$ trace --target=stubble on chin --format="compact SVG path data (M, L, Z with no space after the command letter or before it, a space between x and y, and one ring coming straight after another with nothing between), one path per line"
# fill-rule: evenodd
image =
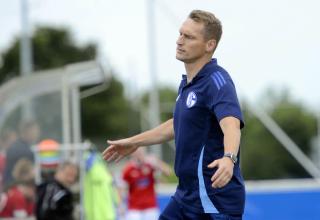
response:
M182 62L184 62L184 59L178 55L176 53L176 59Z

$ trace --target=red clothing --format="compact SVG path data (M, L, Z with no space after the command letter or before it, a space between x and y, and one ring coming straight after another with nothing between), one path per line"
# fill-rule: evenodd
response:
M10 189L9 190L9 191L2 196L1 201L0 208L2 208L0 211L0 217L24 217L33 215L34 206L34 202L28 201L18 187L14 187Z
M139 165L133 162L129 162L123 170L123 178L127 183L129 187L128 204L128 209L143 210L149 208L154 208L158 207L156 199L156 195L154 186L155 184L154 174L154 170L152 166L148 163L144 163Z

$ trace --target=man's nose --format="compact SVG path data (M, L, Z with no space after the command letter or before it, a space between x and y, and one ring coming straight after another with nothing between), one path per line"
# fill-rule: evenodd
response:
M182 45L183 43L183 37L181 36L179 36L176 42L177 45Z

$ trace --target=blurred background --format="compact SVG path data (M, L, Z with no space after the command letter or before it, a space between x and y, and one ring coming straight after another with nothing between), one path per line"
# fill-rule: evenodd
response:
M175 45L180 25L192 9L201 9L211 11L222 21L224 34L214 57L233 77L245 117L246 126L242 133L241 156L241 166L248 192L244 219L252 220L279 219L319 219L315 214L320 208L320 118L319 68L318 61L320 47L319 2L315 0L298 1L294 0L244 1L180 0L120 0L116 1L90 0L14 0L10 1L0 0L0 119L1 151L4 159L10 146L20 135L20 124L26 121L35 121L41 130L36 141L29 144L35 149L40 140L53 139L61 144L61 158L71 158L79 164L81 174L75 192L79 194L77 218L85 219L81 199L84 193L81 187L86 171L81 159L88 149L100 152L105 149L107 140L126 137L148 129L171 117L181 77L184 72L184 65L175 59ZM173 175L165 178L160 176L157 188L160 209L164 208L176 185L176 179ZM170 142L161 148L151 147L150 151L173 167L175 150L174 142ZM105 164L115 179L119 178L124 161L118 164ZM32 150L35 156L35 167L38 173L42 168L39 150ZM5 167L0 162L3 180ZM14 137L8 141L9 134Z

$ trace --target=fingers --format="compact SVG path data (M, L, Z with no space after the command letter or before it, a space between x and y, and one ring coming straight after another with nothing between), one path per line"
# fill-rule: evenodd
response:
M103 159L107 160L108 161L109 161L111 156L114 154L115 150L114 151L114 146L112 146L114 145L110 146L103 151L102 155Z
M124 158L124 155L122 155L116 151L111 151L113 152L109 152L105 155L102 157L108 162L109 162L113 161L118 162L123 158Z
M215 173L212 177L211 180L212 182L216 180L218 176L220 176L222 171L221 169L217 169ZM219 167L219 161L221 160L215 160L207 166L209 167L207 168L212 168Z
M117 144L118 141L107 140L107 142L109 145L113 145Z
M102 155L106 155L107 154L111 151L112 151L113 146L112 145L108 147L102 152Z
M214 182L213 180L212 187L215 188L221 188L225 186L231 179L232 175L231 177L227 172L224 172L220 174Z
M119 157L119 153L116 151L111 151L107 153L103 158L108 162L114 161Z
M107 142L110 146L105 149L102 154L103 159L107 161L108 162L114 161L117 162L119 161L126 156L136 150L138 146L135 146L126 139L123 139L114 141L108 140Z
M214 160L213 162L208 165L208 168L214 168L218 166L218 160Z
M107 140L107 143L110 145L126 145L127 142L125 141L128 139L122 139L118 140Z
M223 159L213 161L213 162L207 166L210 168L218 167L218 168L214 174L211 179L213 188L219 188L223 187L231 180L233 173L233 164L231 165L227 162L230 162Z
M105 149L102 153L102 155L103 159L107 161L108 162L113 161L118 159L118 154L117 145L119 145L120 140L116 141L107 140L107 142L110 146Z
M110 155L106 158L107 162L110 162L116 160L119 156L120 155L116 152L112 152L114 153L110 153Z
M223 172L223 168L218 168L214 174L211 179L212 182L215 182L219 177L220 179L220 175L221 176Z

